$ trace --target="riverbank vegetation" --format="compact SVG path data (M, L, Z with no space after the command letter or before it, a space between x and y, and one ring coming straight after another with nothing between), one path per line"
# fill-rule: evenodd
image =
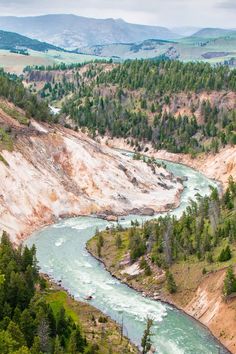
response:
M25 247L14 248L5 232L3 232L0 245L0 353L5 354L35 354L46 353L61 354L66 353L71 354L82 353L93 354L124 353L135 352L135 348L131 346L126 338L121 339L119 327L113 322L87 304L82 304L70 298L65 292L51 284L49 289L49 283L39 275L36 257L36 250L34 246L30 249ZM106 319L101 322L101 318Z
M197 202L192 201L180 219L173 216L160 217L156 220L146 222L141 226L136 223L129 229L124 229L120 226L97 234L88 244L89 250L104 261L109 270L118 277L126 281L139 290L153 296L164 298L174 298L176 302L183 306L189 302L201 280L211 272L221 269L235 263L236 259L236 182L230 177L227 190L221 199L217 191L214 187L209 197L199 197ZM235 285L231 275L228 275L233 285L222 291L228 295ZM100 255L98 253L98 243Z

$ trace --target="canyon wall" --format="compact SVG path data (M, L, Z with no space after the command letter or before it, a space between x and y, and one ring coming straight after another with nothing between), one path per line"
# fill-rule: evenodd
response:
M65 216L99 214L103 213L109 215L122 215L130 213L136 213L151 214L158 211L164 211L179 204L179 198L183 187L182 183L166 171L163 167L151 166L141 161L136 161L113 150L106 146L102 146L83 134L57 126L44 125L31 121L31 128L17 128L14 140L14 151L2 150L1 155L5 162L0 161L0 229L8 232L16 243L37 228Z

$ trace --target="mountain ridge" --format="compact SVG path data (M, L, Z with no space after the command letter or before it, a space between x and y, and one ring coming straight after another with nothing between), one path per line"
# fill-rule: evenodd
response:
M69 49L73 49L84 46L99 44L109 44L117 42L135 42L151 38L171 40L181 38L181 36L172 32L168 28L159 26L152 26L129 23L121 19L99 19L91 18L68 14L51 14L47 15L26 17L0 16L0 28L4 30L16 32L42 41L50 39L50 43L57 46Z

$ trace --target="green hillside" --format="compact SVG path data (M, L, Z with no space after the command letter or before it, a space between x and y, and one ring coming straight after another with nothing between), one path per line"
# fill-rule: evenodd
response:
M36 51L43 52L50 50L64 51L64 49L55 46L47 43L38 41L39 40L29 38L13 32L9 32L0 30L0 49L8 50L29 49Z
M95 65L87 71L87 78L93 78L90 85L82 83L71 99L66 102L63 108L64 113L71 116L79 126L89 128L94 134L97 130L101 135L110 134L114 137L122 137L129 140L133 145L141 141L149 141L157 149L166 149L172 152L194 153L211 150L217 152L220 146L228 143L236 144L236 122L235 117L236 107L233 103L230 108L225 98L228 93L236 91L235 81L236 70L231 70L225 66L214 67L204 63L183 63L179 61L165 61L137 60L115 65L111 70L104 71ZM46 85L42 93L45 98L51 92L55 95L56 86ZM210 93L214 94L214 99L206 98Z

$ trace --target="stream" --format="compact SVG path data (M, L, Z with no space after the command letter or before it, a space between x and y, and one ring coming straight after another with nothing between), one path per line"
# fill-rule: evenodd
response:
M210 354L229 353L210 333L210 332L199 323L180 311L167 304L149 299L115 279L105 270L103 265L91 256L86 250L86 242L95 235L96 229L103 230L115 223L92 217L77 217L69 219L62 220L55 224L44 228L34 233L25 243L29 246L36 245L37 251L37 257L41 271L57 281L61 281L62 286L77 299L82 300L90 294L93 298L90 303L116 321L124 324L124 332L135 344L139 345L146 325L147 316L154 320L152 341L157 353L164 354ZM185 188L182 194L180 206L176 209L168 212L179 217L189 204L189 199L196 199L196 194L206 195L210 193L209 185L218 186L216 182L210 180L200 173L186 166L165 161L168 170L176 176L189 178L184 183ZM129 215L128 217L120 218L119 223L123 226L129 227L132 220L143 221L154 218Z

